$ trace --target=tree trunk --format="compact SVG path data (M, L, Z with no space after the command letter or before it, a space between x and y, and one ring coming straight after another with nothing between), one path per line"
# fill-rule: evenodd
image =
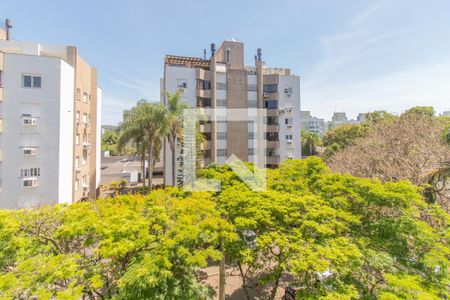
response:
M220 238L220 248L222 253L222 257L220 261L219 272L219 290L218 299L221 300L225 300L225 286L226 282L225 279L225 254L223 250L222 238Z
M279 284L279 283L281 276L282 272L279 272L279 274L277 274L277 278L274 284L274 285L270 298L272 300L274 300L276 295Z
M173 186L177 186L177 169L176 150L176 145L177 139L175 134L172 138L171 136L172 142L172 182Z
M145 179L146 181L145 166L145 151L141 154L141 158L142 174L141 179L143 183L143 188L145 189L146 184Z
M148 170L149 174L148 177L148 181L149 191L152 191L153 167L153 145L151 142L150 145L148 149Z
M250 296L247 289L247 284L246 277L243 271L242 266L239 260L237 263L239 268L242 280L242 286L244 290L246 297L249 300L251 300Z

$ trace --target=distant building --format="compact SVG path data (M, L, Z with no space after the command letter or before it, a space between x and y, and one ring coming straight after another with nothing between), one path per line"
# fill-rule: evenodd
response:
M312 116L311 115L310 111L301 111L300 115L301 123L301 129L306 131L315 133L319 136L322 137L325 133L326 132L325 127L325 123L324 119L322 119Z
M357 117L357 121L360 123L366 122L367 120L367 113L359 113Z
M89 198L95 198L100 181L100 142L101 90L97 85L97 70L89 65L79 56L77 48L70 46L59 46L13 40L9 38L9 23L5 28L0 28L0 184L0 207L9 209L74 202Z
M444 116L450 116L450 111L445 111L441 114Z

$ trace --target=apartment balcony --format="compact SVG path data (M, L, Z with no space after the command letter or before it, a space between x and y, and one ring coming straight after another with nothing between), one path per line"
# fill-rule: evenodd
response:
M267 140L266 143L266 147L269 148L279 148L280 146L280 142L278 141L271 141Z
M276 165L280 163L280 159L279 155L273 155L271 156L267 156L266 159L266 164L275 165Z
M198 68L196 70L196 79L207 80L209 81L211 78L211 73L210 71Z
M280 114L280 110L277 108L267 108L266 111L266 115L269 116L279 116Z
M279 125L271 124L273 125L266 125L266 130L264 131L269 132L279 132Z
M279 98L279 93L277 92L270 93L264 92L263 95L263 99L266 100L278 100Z
M200 89L196 89L196 96L202 98L211 98L211 91L210 89L206 90Z

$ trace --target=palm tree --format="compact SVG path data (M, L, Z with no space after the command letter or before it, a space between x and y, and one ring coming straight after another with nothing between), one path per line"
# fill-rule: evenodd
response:
M168 138L169 143L172 154L172 185L176 186L177 178L177 158L176 160L177 152L177 142L181 137L182 133L183 119L183 110L189 106L181 101L181 93L182 93L179 89L175 94L165 93L168 100L167 106L168 114L169 127Z
M149 190L153 189L152 188L153 172L155 163L159 158L159 153L161 149L161 140L168 134L168 120L166 108L160 104L150 103L144 100L142 100L126 114L123 124L121 126L121 136L119 140L119 144L122 145L132 141L136 144L137 148L140 153L143 163L144 185L145 187L145 157L148 161L148 172L149 170L148 182Z
M320 138L316 133L310 132L302 131L301 135L302 141L302 154L305 156L317 155L317 148L320 144Z
M134 144L136 150L136 154L140 156L142 172L142 176L143 186L145 189L146 183L145 181L146 177L145 163L146 159L146 150L148 146L148 143L145 136L143 131L140 127L136 119L137 114L136 109L138 108L134 107L124 115L124 121L119 125L119 139L117 145L119 151L125 148L130 143Z

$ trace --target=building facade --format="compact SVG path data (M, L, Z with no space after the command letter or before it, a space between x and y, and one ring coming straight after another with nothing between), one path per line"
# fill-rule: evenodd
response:
M96 196L100 180L100 136L101 90L97 85L97 72L80 57L75 47L46 45L38 43L9 40L4 27L0 31L0 152L1 156L0 171L0 208L12 208L31 207L61 203L71 203Z
M301 158L300 117L300 77L291 74L290 69L274 68L267 68L262 60L260 48L255 56L255 65L247 67L244 63L244 44L233 40L227 40L217 49L212 43L210 59L206 59L206 49L204 58L166 55L164 65L164 75L161 81L161 90L172 93L182 89L182 100L192 107L199 107L216 109L244 109L257 108L266 109L264 138L265 136L266 167L275 167L287 159ZM232 153L244 161L253 161L254 152L254 124L250 121L237 121L229 122L218 120L200 122L200 131L204 133L207 140L207 144L204 150L203 165L214 163L223 164ZM166 185L173 185L172 162L172 155L169 145L165 143L163 152L165 181ZM161 102L167 105L166 96L162 93Z
M314 116L312 116L310 111L301 111L301 129L305 131L314 133L321 137L323 137L326 132L325 121L324 119L318 118Z

